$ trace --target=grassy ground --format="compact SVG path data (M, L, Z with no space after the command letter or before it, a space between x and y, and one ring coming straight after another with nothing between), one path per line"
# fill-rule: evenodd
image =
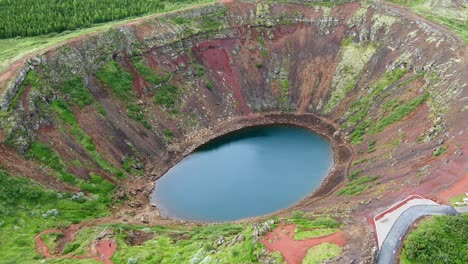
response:
M89 250L94 238L105 229L113 231L118 248L111 260L115 263L221 263L237 264L258 263L258 256L265 249L264 245L251 239L254 230L251 224L245 223L238 224L234 223L225 223L206 226L159 226L149 227L145 225L110 224L81 228L74 241L67 244L63 253L70 253L77 256L85 254ZM298 227L296 231L302 236L311 230L332 229L337 231L340 225L337 221L329 217L319 217L311 218L302 213L300 217L286 218L277 220L286 223L296 223ZM315 250L321 250L323 254L313 253L314 258L327 259L341 252L332 246L324 245ZM146 237L146 241L136 244L131 243L133 234L144 234L139 237ZM274 252L269 255L269 259L276 259L277 263L283 263L283 258L279 252ZM47 241L54 246L52 241L55 237L51 236ZM47 263L63 263L48 259ZM216 243L222 238L222 243ZM272 228L278 225L273 224ZM307 235L303 238L311 237Z
M449 199L449 203L454 206L456 206L455 203L457 202L462 203L464 198L466 198L468 197L464 194L460 194L462 195L459 195L452 197Z
M308 219L304 218L300 218L292 219L291 222L296 224L294 240L300 240L318 237L329 235L339 231L340 224L335 220L331 218L327 217L320 217L313 220Z
M34 237L36 234L46 229L66 227L71 224L108 215L109 213L105 205L96 200L85 197L77 198L76 195L68 193L60 193L45 189L37 183L29 179L10 176L5 172L0 170L0 263L34 263L38 263L43 257L35 253L34 246L35 246ZM51 243L50 239L46 242Z
M0 40L0 71L2 71L8 67L8 65L21 58L28 55L33 54L52 46L57 45L71 39L97 32L105 31L112 27L126 23L140 18L134 18L125 20L115 21L94 26L89 28L76 30L69 32L63 32L59 34L53 34L44 36L20 38L6 39ZM196 5L216 2L213 0L195 0L188 3L179 3L175 0L174 3L166 2L164 12L168 12Z
M429 5L430 0L418 0L414 1L404 0L386 0L389 2L407 7L416 13L432 21L442 25L448 28L461 38L464 41L465 45L468 44L468 13L466 3L465 6L457 10L448 8L434 8Z
M357 195L366 190L372 187L374 181L378 180L378 176L361 176L347 183L344 188L340 189L337 194L339 196L343 195L347 195L351 196L353 195Z
M323 243L321 244L313 247L308 250L307 254L302 263L303 264L318 264L322 263L327 260L332 259L340 255L342 250L338 245L331 243Z

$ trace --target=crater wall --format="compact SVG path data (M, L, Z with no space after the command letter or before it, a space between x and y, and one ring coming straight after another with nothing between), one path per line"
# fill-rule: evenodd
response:
M345 197L332 194L325 199L305 201L300 205L305 209L346 211L369 216L393 201L408 194L419 194L444 199L437 194L463 179L466 173L463 169L467 147L465 104L467 75L464 44L444 29L394 8L382 4L346 3L329 6L315 3L256 3L236 1L231 3L211 5L142 20L69 42L32 60L20 77L4 94L1 105L0 165L15 174L28 175L51 187L79 190L67 176L86 181L94 173L120 185L119 194L128 193L128 204L137 208L143 206L151 187L144 187L195 145L224 129L232 131L237 122L274 114L288 116L315 116L334 127L332 136L349 143L352 149L352 161L348 170L342 172L342 179L359 171L355 176L376 178L356 196ZM40 156L44 148L49 151L47 157ZM330 203L338 204L331 209Z

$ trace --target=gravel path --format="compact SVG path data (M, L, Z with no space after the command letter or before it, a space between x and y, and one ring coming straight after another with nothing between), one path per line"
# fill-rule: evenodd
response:
M377 264L393 264L395 260L395 255L399 250L401 246L402 240L406 233L415 221L420 218L424 216L431 215L456 215L457 211L453 207L444 205L418 205L410 208L403 212L392 227L390 231L384 241L378 255Z

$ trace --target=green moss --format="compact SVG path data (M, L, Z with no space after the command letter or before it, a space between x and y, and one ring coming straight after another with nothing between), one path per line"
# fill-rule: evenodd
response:
M155 101L157 105L163 106L167 108L174 108L179 95L179 91L177 87L173 85L163 85L156 90L155 95Z
M140 246L129 246L126 241L125 238L130 230L125 231L124 227L130 229L134 227L120 225L113 228L117 230L116 236L119 243L119 249L111 259L116 263L127 263L130 258L138 260L138 263L200 263L204 258L206 263L209 259L222 263L231 263L236 264L255 263L259 260L254 256L256 251L260 252L265 247L260 243L252 240L252 227L248 224L236 224L229 223L225 224L219 224L197 227L186 227L182 226L145 228L146 232L158 234ZM230 245L228 244L241 234L245 239ZM219 246L215 244L215 240L222 236L226 242ZM209 254L213 249L217 252L214 254Z
M284 94L285 92L285 94L289 92L290 84L288 79L284 79L283 81L282 79L282 90Z
M208 81L205 83L205 87L210 90L212 90L214 87L212 83Z
M132 90L133 84L133 78L130 72L126 70L119 66L117 62L111 60L105 64L97 71L96 76L101 81L112 90L113 94L114 94L122 100L126 101L133 98L133 94Z
M93 159L104 171L109 172L115 175L119 175L119 170L112 165L103 158L97 150L92 138L85 132L81 129L75 116L66 103L60 100L56 100L51 104L50 108L55 112L56 112L62 121L70 126L69 131L80 145L82 145L84 148L90 155ZM63 167L62 169L54 169L60 172L63 177L68 180L71 180L70 176L61 172L65 172Z
M62 93L66 96L67 100L68 101L75 105L77 105L82 108L83 107L89 105L93 103L94 99L90 92L84 85L83 77L76 77L66 81L60 85L60 89Z
M265 43L265 39L261 36L260 35L257 39L258 43L262 46L263 46L267 45Z
M375 150L377 140L374 139L374 140L369 141L368 146L368 153L374 152Z
M371 129L370 133L375 134L382 131L387 127L401 120L405 117L411 113L419 106L426 101L429 96L429 92L421 96L416 97L404 104L399 106L394 104L392 106L394 109L390 114L383 118L379 120L375 126Z
M139 74L144 76L146 81L152 85L158 85L166 82L169 80L170 76L169 74L161 75L153 71L149 66L145 64L142 57L133 57L132 59L133 65L134 63L135 68Z
M375 102L376 98L380 96L383 90L395 82L400 79L407 73L407 69L398 68L397 70L391 71L386 72L383 77L374 84L370 93L357 100L352 103L350 108L347 113L352 113L348 118L346 124L345 122L344 127L349 127L358 124L350 135L351 142L354 144L358 144L361 143L367 134L369 127L372 123L367 116L370 108Z
M358 175L362 173L362 170L355 170L355 171L348 175L348 178L351 180L355 180L353 179L357 178Z
M172 141L174 137L174 135L172 131L168 129L164 129L163 132L164 136L167 141Z
M94 194L98 195L98 201L104 204L109 204L110 200L109 195L111 194L115 187L115 185L110 182L109 181L102 178L102 176L91 173L91 177L89 181L80 183L79 187L84 191Z
M373 185L367 184L374 181L378 179L380 177L376 176L362 176L360 177L355 179L347 183L344 188L340 189L337 194L339 196L344 195L348 195L350 196L359 194L364 191L371 187Z
M331 243L326 242L312 248L308 249L307 254L302 262L302 264L319 264L324 262L324 261L332 259L339 256L341 254L342 250L338 245Z
M199 77L203 77L205 73L205 70L203 66L199 64L196 64L195 67L197 72L197 76Z
M343 40L342 47L340 52L341 60L337 66L332 81L331 88L332 90L330 99L325 107L325 113L328 113L346 97L351 91L355 89L359 76L364 68L375 52L376 48L374 44L370 43L366 45L363 43L353 44L353 37L348 38Z
M136 169L138 166L140 162L136 157L132 156L128 157L126 157L122 165L122 168L126 171L132 174L132 175L141 176L144 174L144 169L139 169L141 170Z
M135 103L135 97L133 94L133 77L129 71L125 70L121 67L114 61L109 61L96 73L96 77L109 87L111 88L113 94L126 103L127 111L127 115L132 119L137 121L141 123L145 128L150 129L151 125L145 116L143 110L139 105ZM157 76L156 77L150 73L151 69L145 67L143 63L139 63L136 59L136 61L142 71L149 75L150 81L154 81L159 80Z
M78 124L76 123L78 123L76 118L68 106L64 101L58 100L54 100L50 106L50 107L53 111L57 113L61 120L68 124L73 126Z
M369 160L366 158L362 158L357 160L356 160L352 162L352 166L354 166L365 162Z
M337 221L332 218L328 217L319 217L314 219L300 218L294 218L290 221L296 225L294 239L296 240L300 240L328 235L337 232L339 229L340 225Z
M18 107L21 98L27 86L30 85L32 89L37 87L39 84L39 80L34 70L30 70L27 74L24 81L23 82L18 89L17 93L15 95L10 102L9 109L8 107L8 112L10 113L15 109Z
M56 171L65 171L66 168L60 157L58 153L57 153L47 145L36 141L35 141L31 144L30 148L26 154L26 157L34 159L40 162Z
M447 149L445 146L441 146L437 148L433 153L433 155L437 157L445 153Z

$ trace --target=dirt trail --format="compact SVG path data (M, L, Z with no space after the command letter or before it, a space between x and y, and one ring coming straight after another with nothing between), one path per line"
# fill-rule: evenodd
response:
M54 255L49 252L49 248L43 241L41 237L43 235L51 233L61 233L64 231L57 229L49 229L51 230L46 230L41 232L34 237L36 243L35 248L36 252L39 254L40 254L46 258L50 258L54 256Z
M343 247L346 243L344 232L340 231L330 235L321 237L302 240L294 240L294 234L295 224L291 224L287 225L281 225L265 236L260 242L264 244L270 252L273 251L279 251L282 255L285 261L289 264L300 264L306 255L309 248L320 244L326 242L334 243L341 247Z
M112 219L106 218L108 221L101 219L96 219L78 224L70 225L66 230L54 229L44 230L34 237L36 243L35 248L36 252L46 258L59 258L82 259L95 259L106 264L114 264L110 259L117 250L117 243L112 239L106 238L97 241L93 239L92 245L86 254L82 256L76 256L69 254L63 255L59 253L63 251L66 244L72 242L75 238L76 233L83 227L98 224L102 222L113 222ZM56 243L55 252L50 252L49 248L42 239L42 236L51 233L60 233L64 235Z
M97 252L99 256L99 260L106 264L113 264L113 263L110 259L113 255L117 249L117 244L114 240L104 239L94 246L93 245L93 249Z

